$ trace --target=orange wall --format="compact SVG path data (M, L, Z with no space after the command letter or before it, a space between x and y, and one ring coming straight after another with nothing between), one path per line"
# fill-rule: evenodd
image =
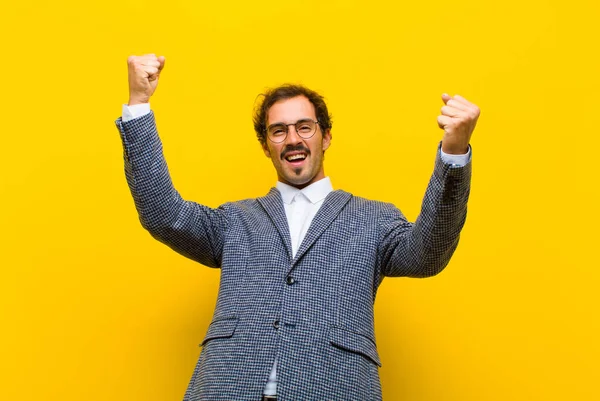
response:
M458 251L445 272L431 280L385 279L376 304L376 323L384 396L387 401L591 400L598 397L599 361L598 181L600 64L597 55L599 7L597 1L409 2L301 1L219 2L106 0L101 2L60 1L3 3L1 14L0 109L2 117L0 171L0 400L145 400L181 400L215 304L219 273L188 261L152 239L140 226L124 177L120 139L113 123L127 99L126 56L151 52L167 56L167 63L153 104L174 182L184 197L213 206L231 200L262 195L275 183L275 173L255 141L250 118L255 97L267 86L299 81L324 93L334 116L333 141L325 162L334 186L366 197L394 202L412 219L416 218L441 134L436 122L442 92L461 94L481 106L482 114L472 142L474 171L469 214Z

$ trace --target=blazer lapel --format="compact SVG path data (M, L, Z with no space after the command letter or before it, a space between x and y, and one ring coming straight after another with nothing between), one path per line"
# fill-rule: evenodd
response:
M272 188L266 196L257 198L257 200L265 210L267 214L276 228L286 248L290 261L292 257L291 237L281 195L276 188Z
M330 193L326 198L323 204L312 221L308 231L299 248L292 262L292 270L294 266L302 257L313 244L323 233L336 218L346 204L351 199L352 195L342 190L338 190Z

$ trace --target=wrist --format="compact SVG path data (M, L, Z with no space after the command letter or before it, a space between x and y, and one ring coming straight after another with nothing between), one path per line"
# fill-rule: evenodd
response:
M130 95L128 103L128 106L131 106L139 104L149 103L149 97L147 96L132 96Z
M468 153L469 145L467 144L449 144L442 141L442 143L441 150L445 153L451 155L463 155L467 153Z

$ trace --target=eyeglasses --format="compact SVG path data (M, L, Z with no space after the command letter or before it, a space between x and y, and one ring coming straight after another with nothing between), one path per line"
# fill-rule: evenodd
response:
M269 140L275 143L279 143L284 142L286 138L289 131L289 126L291 125L295 126L295 130L300 137L304 139L309 139L315 134L317 125L320 122L309 119L302 119L295 123L289 124L285 124L281 123L270 125L266 130L267 136Z

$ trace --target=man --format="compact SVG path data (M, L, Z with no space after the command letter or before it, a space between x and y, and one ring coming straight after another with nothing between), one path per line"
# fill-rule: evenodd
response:
M221 281L214 316L202 344L203 348L185 395L185 401L200 400L254 401L265 400L382 400L378 369L381 364L375 344L373 306L378 286L385 276L425 277L435 275L446 266L458 242L459 233L465 221L471 169L469 141L479 115L478 108L460 96L441 96L445 103L437 122L444 131L433 174L425 195L421 213L416 223L409 223L394 205L359 198L340 190L334 191L324 172L323 157L331 142L331 121L322 96L302 86L286 85L267 92L255 115L254 126L265 155L271 159L278 176L277 185L264 197L225 204L215 209L182 199L172 185L149 103L166 60L152 54L128 58L130 99L117 123L123 141L126 176L143 226L156 238L183 255L207 266L221 268Z

